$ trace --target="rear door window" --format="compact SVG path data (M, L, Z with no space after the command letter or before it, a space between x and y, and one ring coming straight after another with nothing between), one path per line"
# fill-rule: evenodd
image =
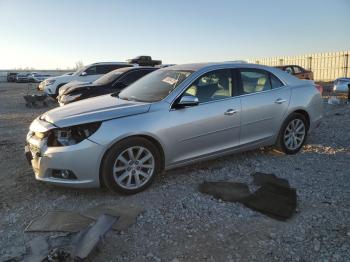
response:
M240 69L240 75L242 91L242 94L248 94L271 90L271 84L269 76L269 73L263 70L257 69Z
M131 70L133 71L129 72L117 82L121 82L127 86L131 84L144 76L149 73L153 71L150 70Z
M270 78L271 84L272 89L277 88L284 86L284 85L277 77L272 74L270 74Z
M284 71L288 73L293 75L294 73L294 72L292 68L293 67L288 66L286 67L285 67Z
M116 69L127 67L130 67L130 65L124 64L126 65L120 64L109 64L107 65L98 65L97 68L97 74L105 74L110 72Z
M303 73L303 71L300 67L294 66L293 69L294 69L294 73L297 74Z

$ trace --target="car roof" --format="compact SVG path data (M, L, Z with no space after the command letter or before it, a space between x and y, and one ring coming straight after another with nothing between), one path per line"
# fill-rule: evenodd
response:
M271 70L271 67L263 65L257 64L244 63L238 62L240 63L234 62L210 62L208 63L197 63L187 64L177 65L163 68L160 70L182 70L187 71L185 70L192 71L197 71L205 69L218 68L222 67L225 68L225 67L230 68L248 68L267 69Z
M340 77L342 78L338 78L335 80L343 80L350 81L350 78L344 77Z
M125 67L117 69L116 69L110 72L115 72L115 73L119 72L122 73L127 72L132 70L147 69L155 69L153 70L159 69L159 68L148 66L139 66L135 67Z
M114 64L123 65L128 65L132 66L132 64L125 62L97 62L95 63L89 64L89 66L94 65L116 65Z

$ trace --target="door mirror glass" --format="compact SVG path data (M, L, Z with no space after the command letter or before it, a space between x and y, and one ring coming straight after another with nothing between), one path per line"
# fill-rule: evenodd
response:
M199 104L199 101L197 97L196 96L186 95L184 97L183 95L178 103L179 106L194 106Z
M87 74L85 71L81 73L81 76L86 76Z

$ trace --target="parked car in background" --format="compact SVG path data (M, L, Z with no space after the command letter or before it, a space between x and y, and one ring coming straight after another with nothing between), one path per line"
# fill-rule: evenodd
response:
M337 94L348 94L349 90L350 80L350 78L339 78L334 81L333 90L333 92Z
M284 66L276 66L276 68L278 68L290 74L295 76L300 79L312 80L314 79L313 74L313 72L309 70L307 70L299 66L295 65L286 65Z
M31 73L28 77L28 81L30 82L39 83L45 80L50 77L51 77L50 75L46 74L35 73Z
M127 60L128 63L133 64L137 64L141 66L152 66L152 67L157 65L161 65L162 63L162 61L160 60L153 60L151 56L137 56L137 57L130 59Z
M120 91L142 77L158 69L154 67L128 67L114 70L104 75L90 84L78 82L72 82L65 85L61 87L57 99L61 106L73 102L84 99L102 95Z
M92 82L100 77L105 74L113 70L120 68L134 66L124 62L102 62L100 63L96 63L88 65L78 70L71 75L63 75L55 77L51 77L40 83L38 89L53 97L57 97L60 87L72 81Z
M19 83L28 83L30 78L30 73L18 73L16 77L16 82Z
M80 101L48 111L34 120L27 135L26 155L33 168L36 179L58 185L81 187L95 187L103 184L111 190L127 193L136 193L148 187L157 175L163 171L220 156L263 146L274 145L286 154L295 154L301 149L309 132L318 126L322 117L322 97L312 82L300 80L276 68L258 65L233 63L207 63L180 65L163 68L149 74L122 90L119 95L105 95Z
M7 75L7 82L16 82L16 77L18 73L12 72L8 72Z

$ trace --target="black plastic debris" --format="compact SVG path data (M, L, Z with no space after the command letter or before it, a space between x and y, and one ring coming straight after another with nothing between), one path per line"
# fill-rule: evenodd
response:
M289 182L285 179L279 178L277 177L273 174L268 174L257 172L252 174L254 184L258 186L263 186L268 184L272 184L289 187Z
M221 182L206 182L206 181L199 185L199 191L203 193L209 194L215 197L216 198L223 199L221 200L232 202L236 202L246 198L251 194L247 185L243 183Z
M262 213L268 216L282 221L292 217L295 211L297 205L296 198L296 189L274 184L266 184L262 186L250 196L243 200L242 203L246 206L254 210Z
M203 182L199 187L200 192L209 194L217 198L219 198L225 201L235 202L239 202L252 209L275 219L283 221L293 216L295 212L297 204L296 190L290 187L289 183L286 179L281 179L272 174L254 173L253 176L253 182L259 187L255 192L250 193L247 185L242 183L228 182Z
M30 108L34 107L38 107L42 106L43 107L47 107L48 105L47 101L48 97L46 94L34 95L35 94L31 95L24 95L23 97L26 103L25 105Z

